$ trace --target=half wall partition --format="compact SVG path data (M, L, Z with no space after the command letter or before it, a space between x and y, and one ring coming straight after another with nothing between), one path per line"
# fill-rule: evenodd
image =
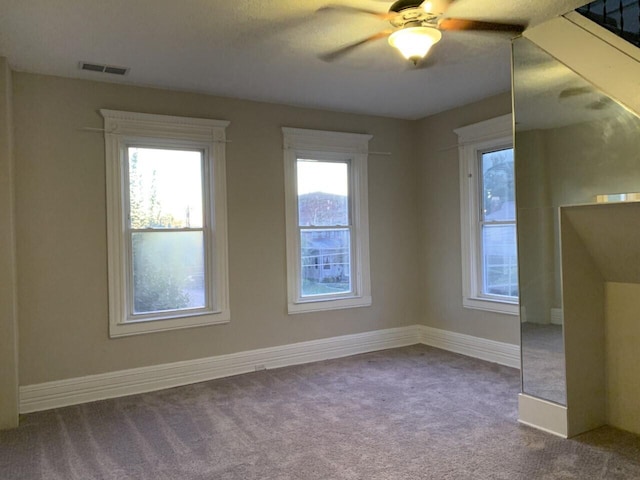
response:
M640 360L640 318L631 313L640 309L640 204L626 203L640 198L631 194L640 192L640 118L527 38L519 38L513 41L513 78L517 212L520 284L522 374L521 421L563 436L571 436L607 423L640 434L640 380L635 367ZM624 299L622 292L634 292Z

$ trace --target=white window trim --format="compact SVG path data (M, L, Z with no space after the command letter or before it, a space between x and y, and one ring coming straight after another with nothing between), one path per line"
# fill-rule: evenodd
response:
M101 109L100 113L104 118L106 163L107 231L109 306L109 332L111 338L230 322L228 283L225 145L225 130L230 122L217 120L147 114ZM127 220L124 214L126 199L125 183L126 179L126 147L131 144L144 144L150 146L196 149L203 150L204 171L209 185L209 192L203 192L205 200L211 208L204 223L210 240L205 247L208 251L208 266L210 273L210 284L214 285L208 311L196 313L178 313L170 318L142 321L129 321L128 269Z
M372 136L365 134L357 134L283 127L284 146L285 199L287 262L288 314L368 306L372 303L370 282L367 165L368 143ZM301 298L299 294L300 248L298 232L297 191L296 163L298 158L348 159L351 164L351 207L353 234L351 239L352 247L352 259L357 278L353 279L353 293L347 296L335 296L320 298Z
M485 297L481 295L480 290L481 273L480 268L480 240L478 236L479 210L480 187L477 179L478 171L478 153L489 149L513 147L513 122L511 113L499 117L463 127L454 130L458 137L459 160L460 164L461 231L463 307L513 315L519 315L519 306L518 301L511 301Z

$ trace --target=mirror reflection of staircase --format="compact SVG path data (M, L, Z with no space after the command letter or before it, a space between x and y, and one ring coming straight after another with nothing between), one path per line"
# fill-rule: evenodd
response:
M597 0L577 9L578 12L587 18L603 27L620 37L640 48L640 0Z

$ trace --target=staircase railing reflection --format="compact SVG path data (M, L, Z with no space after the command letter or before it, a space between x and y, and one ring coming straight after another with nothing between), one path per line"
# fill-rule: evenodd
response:
M640 0L597 0L577 9L578 12L587 18L607 29L618 36L640 48Z

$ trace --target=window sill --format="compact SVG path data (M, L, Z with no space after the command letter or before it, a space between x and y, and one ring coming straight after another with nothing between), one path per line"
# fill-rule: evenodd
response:
M519 316L519 302L510 302L478 297L470 298L472 297L466 297L462 299L464 308L474 309L499 313L516 316Z
M113 324L110 325L110 338L115 338L157 332L167 331L219 324L229 323L230 319L230 312L228 310L213 314L194 315L185 317L156 320L149 320L135 321Z
M294 314L321 311L372 306L372 300L371 296L364 296L362 297L351 297L338 299L316 300L304 301L288 304L288 314Z

